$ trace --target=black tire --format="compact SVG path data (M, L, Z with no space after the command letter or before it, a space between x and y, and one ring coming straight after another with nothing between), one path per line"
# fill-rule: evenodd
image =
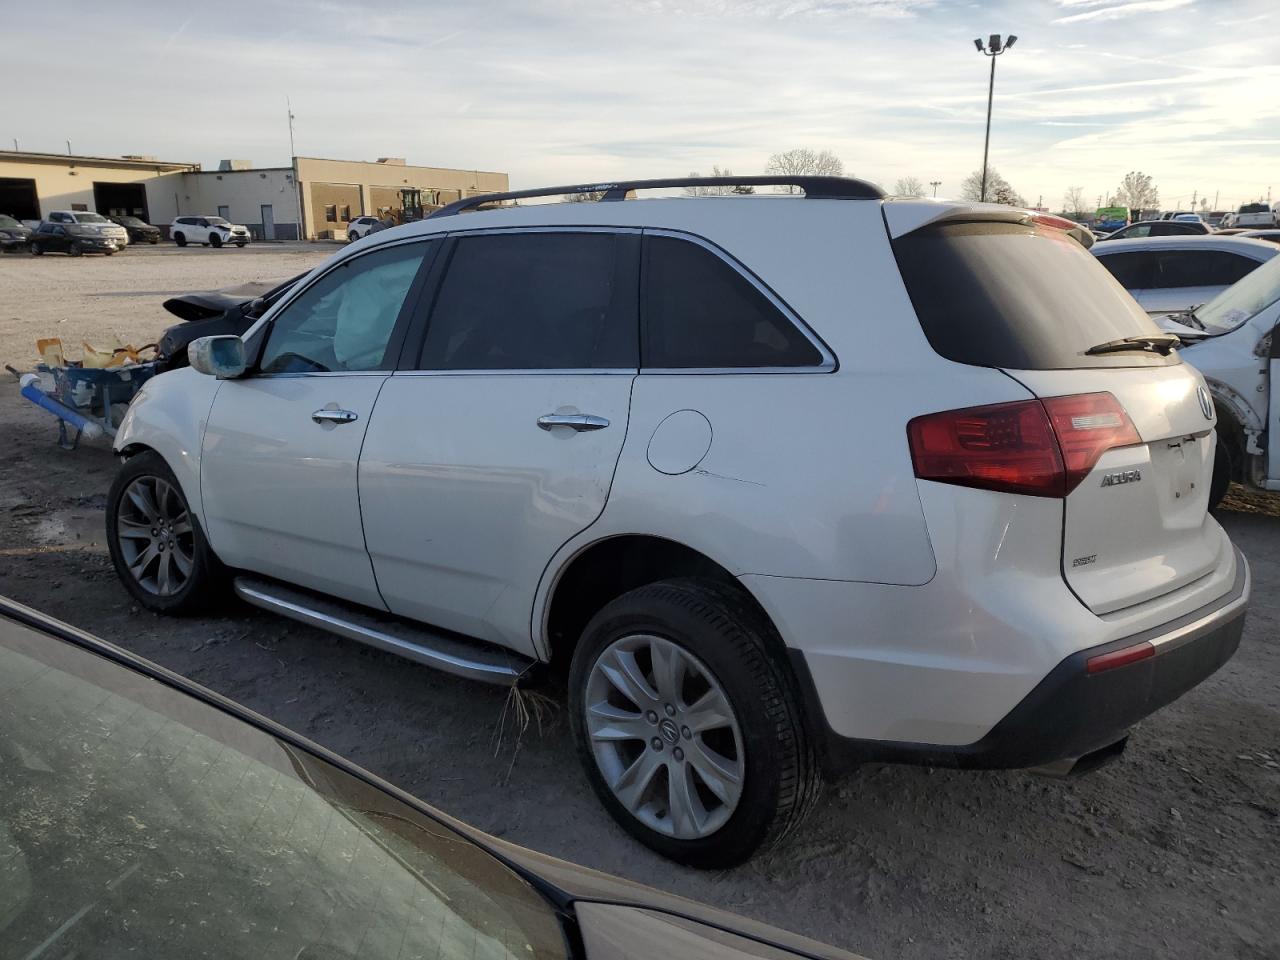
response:
M157 245L159 242L159 238L155 238L148 241L151 245Z
M788 665L778 652L782 645L774 630L749 597L736 588L709 580L683 579L660 582L634 589L604 606L587 625L572 660L569 681L570 719L581 762L599 799L620 825L646 846L679 863L702 869L722 869L742 863L763 845L773 843L791 830L808 812L822 787L819 767L805 732L797 685ZM745 757L741 795L731 815L716 832L694 839L680 839L649 827L630 812L614 794L596 760L585 718L588 684L597 658L617 640L636 634L648 634L674 643L711 671L730 704L740 726Z
M223 244L222 238L217 234L212 234L209 238L209 244L214 248L220 248Z
M110 256L117 251L115 251L108 249L104 251L105 255L109 257Z
M174 242L180 247L185 247L187 244L187 240L184 233L180 232L173 233Z
M1213 510L1217 508L1228 491L1234 471L1231 448L1219 438L1216 445L1215 458L1209 494L1208 509Z
M43 255L44 251L42 247L38 244L34 243L31 246L31 253L36 256L40 256Z
M79 241L73 241L68 248L68 255L75 257L83 256L83 249Z
M235 244L238 248L242 249L248 244L245 242L239 242Z
M111 558L117 574L125 588L141 606L153 611L174 615L182 615L203 611L222 595L228 578L226 570L211 550L195 515L190 509L176 477L161 456L153 451L147 451L130 458L118 472L107 495L106 538ZM171 488L190 522L190 539L187 544L191 557L190 571L181 587L169 595L161 595L143 585L130 569L118 531L122 505L127 491L136 480L160 479Z

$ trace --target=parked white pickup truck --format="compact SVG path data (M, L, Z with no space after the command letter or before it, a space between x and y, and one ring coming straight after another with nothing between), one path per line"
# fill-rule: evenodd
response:
M1167 319L1161 325L1178 333L1186 345L1178 352L1204 375L1217 411L1217 451L1209 505L1213 506L1221 500L1231 479L1263 490L1280 491L1280 395L1271 387L1280 373L1280 339L1274 335L1280 320L1280 257L1260 267L1181 320ZM1277 428L1277 438L1270 437L1270 429Z

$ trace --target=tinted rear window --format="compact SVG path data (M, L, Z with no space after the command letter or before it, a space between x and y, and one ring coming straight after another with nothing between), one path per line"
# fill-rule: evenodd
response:
M1090 356L1085 353L1090 346L1127 337L1160 334L1160 330L1090 253L1063 232L1019 224L962 222L926 227L892 241L903 279L922 327L934 351L951 360L971 365L1019 369L1044 369L1161 365L1179 362L1176 356L1137 352Z

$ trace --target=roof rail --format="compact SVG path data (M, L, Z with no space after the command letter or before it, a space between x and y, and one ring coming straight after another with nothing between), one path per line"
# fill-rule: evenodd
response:
M854 178L826 176L767 176L684 177L660 179L621 181L540 188L481 195L455 201L430 214L426 219L445 217L492 203L530 198L578 194L600 194L599 202L630 199L636 190L682 187L787 186L800 187L808 199L882 199L887 195L872 183Z

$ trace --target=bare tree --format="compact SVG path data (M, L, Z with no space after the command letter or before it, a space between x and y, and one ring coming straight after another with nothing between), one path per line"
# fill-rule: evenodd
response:
M921 197L925 196L925 184L919 178L912 176L907 176L896 180L894 188L894 194L898 196L909 197Z
M1070 186L1067 190L1063 200L1063 212L1071 217L1078 218L1087 217L1090 213L1090 209L1082 187L1078 186Z
M842 176L844 172L842 161L829 150L815 151L808 148L799 148L772 155L766 164L765 173L769 175L784 176ZM799 192L799 188L791 185L787 185L778 188L781 192L790 193Z
M599 201L605 196L605 191L585 191L562 195L565 202L580 202Z
M686 195L691 196L723 196L741 193L754 193L754 188L747 186L712 186L690 185L683 188ZM711 177L732 177L734 173L728 168L721 169L717 166L713 166ZM690 178L701 178L702 174L695 171L688 174Z
M994 168L988 167L987 176L987 201L1014 206L1026 206L1026 201ZM961 198L968 201L980 201L982 197L982 170L976 170L964 179L961 186Z
M1160 207L1158 190L1154 184L1151 176L1138 171L1131 171L1124 176L1114 195L1114 202L1118 205L1137 210Z

